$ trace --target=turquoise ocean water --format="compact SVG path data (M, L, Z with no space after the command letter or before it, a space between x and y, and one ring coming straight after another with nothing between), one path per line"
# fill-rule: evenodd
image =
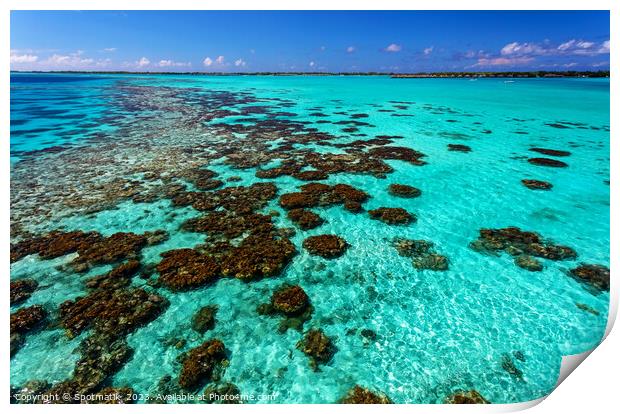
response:
M56 147L75 152L73 172L89 168L89 157L80 158L80 147L95 153L102 142L92 136L106 137L105 150L114 147L114 163L125 166L142 162L139 144L123 147L125 140L153 140L148 152L177 143L212 143L215 138L199 126L215 123L234 123L248 116L200 117L214 109L184 96L183 90L244 94L261 99L282 99L292 101L277 118L311 122L306 125L338 137L333 142L343 143L385 135L404 136L390 145L410 147L426 155L423 167L387 159L394 171L383 178L359 174L330 174L326 184L347 183L371 195L363 208L402 207L418 216L415 224L392 227L363 213L353 214L338 206L312 209L327 221L313 230L297 230L291 240L299 252L279 276L248 283L228 278L190 292L176 293L153 287L171 303L162 315L126 338L135 354L109 381L116 386L130 385L137 393L152 393L161 377L179 374L178 355L214 336L223 341L231 356L222 380L236 384L243 393L277 394L276 403L322 403L338 401L355 383L385 392L396 403L439 403L455 389L477 389L489 402L523 402L548 394L556 383L562 355L579 353L595 347L604 335L610 295L593 294L565 273L582 262L609 266L609 79L392 79L385 77L79 75L11 74L11 118L12 212L31 233L43 233L54 229L96 231L108 235L121 231L140 233L161 229L170 232L169 241L143 249L142 264L158 264L161 252L203 244L204 234L181 231L182 222L202 214L191 207L174 207L168 199L137 203L128 199L93 211L51 211L45 220L30 222L22 217L37 208L36 197L65 175L59 174ZM305 328L318 327L335 340L338 351L318 372L309 367L307 357L294 347L303 334L293 329L278 334L279 318L260 316L255 310L283 282L302 285L315 309ZM11 359L11 385L18 386L33 378L54 382L69 379L78 356L74 351L81 338L69 339L59 327L50 327L28 335L22 348ZM534 273L515 266L510 255L483 255L468 248L481 228L501 228L514 225L575 249L579 257L573 261L543 261L544 270ZM111 269L103 266L78 275L61 266L74 258L70 255L46 261L32 255L11 264L11 279L33 278L40 286L26 302L12 307L11 311L38 303L53 313L61 302L87 293L83 280ZM391 241L396 237L431 240L451 264L448 271L415 270L410 258L399 256ZM306 183L288 175L270 179L255 178L256 168L234 168L221 156L208 165L228 187L272 180L282 195ZM329 233L343 237L351 246L341 258L327 260L310 254L301 246L305 237ZM528 151L531 146L570 151L565 169L528 164L527 157L544 156ZM216 328L202 335L190 329L192 314L207 304L218 304ZM388 184L409 184L422 190L421 197L408 199L390 196ZM272 219L278 227L294 227L275 198L263 211L281 213ZM523 377L517 379L501 366L505 356L520 351L524 358L515 362ZM342 132L349 125L333 124L356 113L368 114L355 132ZM552 191L533 191L520 184L525 177L552 182ZM128 94L147 89L155 95L133 108L127 102ZM22 201L19 181L36 173L37 187L28 189L28 203ZM166 122L180 122L188 116L199 116L190 127L166 129ZM343 153L343 149L307 143L316 152ZM449 143L471 146L469 154L446 150ZM110 168L104 179L115 179L126 170ZM376 332L374 340L359 335L363 328ZM172 346L170 338L187 341L183 349ZM577 307L576 302L598 311L598 316ZM141 287L147 282L137 277L131 283ZM241 181L225 182L234 175Z

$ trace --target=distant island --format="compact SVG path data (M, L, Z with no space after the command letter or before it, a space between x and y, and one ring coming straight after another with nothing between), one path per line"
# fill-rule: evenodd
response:
M372 72L188 72L132 71L11 71L11 73L39 73L62 74L94 74L127 75L190 75L213 76L389 76L392 78L434 78L570 78L578 77L585 78L610 78L610 70L606 71L515 71L493 72L444 72L410 73Z

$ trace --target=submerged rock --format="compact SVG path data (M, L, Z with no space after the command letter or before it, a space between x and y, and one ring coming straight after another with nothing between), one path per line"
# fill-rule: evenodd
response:
M217 339L212 339L193 349L188 352L183 359L182 368L179 377L179 385L186 390L192 390L200 386L203 382L213 380L212 375L217 366L225 360L226 356L224 343Z
M38 287L38 283L32 279L20 279L18 280L12 280L10 283L10 304L15 305L20 303L28 299L36 289Z
M419 197L422 191L415 187L407 185L401 184L391 184L388 189L389 193L394 196L405 198L412 198Z
M528 149L531 151L540 153L546 155L560 157L564 157L572 155L569 151L559 150L550 149L535 147Z
M332 186L320 183L310 183L300 187L301 192L283 194L280 198L279 202L280 206L286 209L292 209L318 207L342 204L350 211L356 211L361 208L361 204L369 198L368 194L351 186L344 184L339 184Z
M308 230L319 226L324 223L324 220L317 214L311 211L301 208L297 208L289 211L287 215L290 220L294 222L303 230Z
M368 212L373 219L377 219L382 221L388 224L396 225L397 224L407 224L413 222L417 220L415 216L411 214L402 208L395 208L381 207L374 210L371 210Z
M215 325L216 321L216 316L218 309L218 305L209 305L201 308L196 312L192 319L192 329L202 334L209 330L213 329Z
M582 303L575 303L576 307L580 309L593 315L598 316L600 315L600 312L586 304Z
M555 244L550 241L543 240L540 235L534 232L523 231L516 227L509 227L498 229L481 229L479 239L469 244L472 249L479 252L496 253L504 251L513 256L526 255L553 260L574 260L577 256L576 252L570 247Z
M542 166L561 168L568 167L568 164L558 160L546 158L529 158L528 162L535 165Z
M471 152L471 148L469 146L460 144L448 144L448 150L451 151L462 152L466 153Z
M324 258L336 258L341 256L346 250L349 244L342 238L335 235L320 235L316 236L311 236L304 240L303 247L311 253L309 254L320 256Z
M412 263L415 268L421 270L426 270L443 271L448 270L449 265L447 257L439 254L432 253L430 254L424 254L414 258Z
M220 267L217 261L213 258L207 255L201 253L193 249L179 249L162 253L163 260L157 266L157 270L160 274L159 281L165 286L174 291L180 291L192 289L216 281L220 274Z
M48 313L41 305L35 305L22 308L10 315L10 334L26 334L38 326L47 317Z
M523 185L530 189L535 190L549 190L554 186L550 183L545 181L536 180L532 179L524 179L520 181L524 184Z
M501 361L501 367L513 377L519 380L523 380L523 374L521 370L517 368L512 359L508 354L503 354Z
M530 271L542 271L543 267L542 263L538 260L531 256L523 254L515 257L515 264L520 267Z
M321 329L310 329L305 335L297 344L297 348L307 355L310 359L310 364L313 369L317 369L319 364L324 364L330 361L332 357L337 350L331 338L325 335Z
M490 404L478 391L474 390L469 390L467 391L458 391L451 395L447 397L445 403L448 404Z
M289 286L291 285L284 285L275 291L271 298L271 304L276 311L281 312L286 315L293 315L301 313L309 306L309 298L303 289L297 285Z
M356 385L348 391L346 395L338 403L345 404L391 404L392 402L388 396L381 392L375 392L363 387Z
M568 273L569 275L579 282L584 284L592 288L594 292L600 292L609 291L610 287L610 271L608 267L602 265L588 264L582 264L575 269L571 269Z
M205 403L226 404L238 404L242 403L241 398L241 393L238 387L231 383L225 383L221 384L216 384L210 385L206 387L203 394L205 398Z
M424 240L414 240L402 238L395 238L393 243L397 250L400 256L409 257L417 256L425 254L430 253L433 248L434 244L433 242Z

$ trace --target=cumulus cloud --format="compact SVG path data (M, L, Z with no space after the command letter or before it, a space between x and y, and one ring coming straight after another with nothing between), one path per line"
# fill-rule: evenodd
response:
M204 66L206 66L208 67L212 65L213 64L213 60L209 57L206 57L203 61Z
M118 49L116 47L112 47L110 48L104 48L103 51L106 52L114 52Z
M235 59L234 65L238 67L244 67L246 66L246 62L242 59L240 58L236 60Z
M81 68L89 66L94 63L94 59L90 58L81 57L82 53L81 51L76 52L76 53L68 55L64 55L54 54L45 60L43 63L55 67L64 67Z
M423 51L424 55L429 55L433 52L434 48L434 46L432 46L425 48Z
M317 64L313 61L310 61L309 64L310 67L313 67Z
M347 47L346 51L347 53L351 53L355 52L356 48L354 46L351 46Z
M225 61L225 57L221 55L220 55L213 59L209 57L206 57L203 61L203 65L206 67L220 68L230 65L226 62Z
M394 43L393 43L389 45L384 49L387 52L398 52L402 50L402 46Z
M37 55L27 54L21 54L11 53L10 56L10 63L14 64L27 63L32 63L37 62L39 58L38 57Z
M171 60L160 60L157 64L157 66L162 67L187 67L191 66L191 62L178 62Z
M546 42L542 44L532 43L525 43L513 42L506 45L501 49L500 54L503 56L543 56L566 55L592 55L605 54L609 53L609 40L597 44L596 42L583 40L572 39L562 43L555 47Z
M143 57L138 61L137 60L136 65L139 67L143 67L147 66L151 63L149 59L145 57Z
M513 58L505 57L497 57L495 58L479 58L476 64L472 65L475 67L482 66L514 66L529 63L535 59L531 57L511 57Z
M224 63L224 56L220 56L222 55L218 56L215 60L215 63L220 64L220 65Z

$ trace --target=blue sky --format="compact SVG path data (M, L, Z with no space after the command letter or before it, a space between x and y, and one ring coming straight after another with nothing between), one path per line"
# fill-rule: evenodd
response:
M609 69L609 12L601 11L304 11L12 11L11 16L11 70L93 70L242 72L265 71L375 71L395 72L505 70L590 70Z

